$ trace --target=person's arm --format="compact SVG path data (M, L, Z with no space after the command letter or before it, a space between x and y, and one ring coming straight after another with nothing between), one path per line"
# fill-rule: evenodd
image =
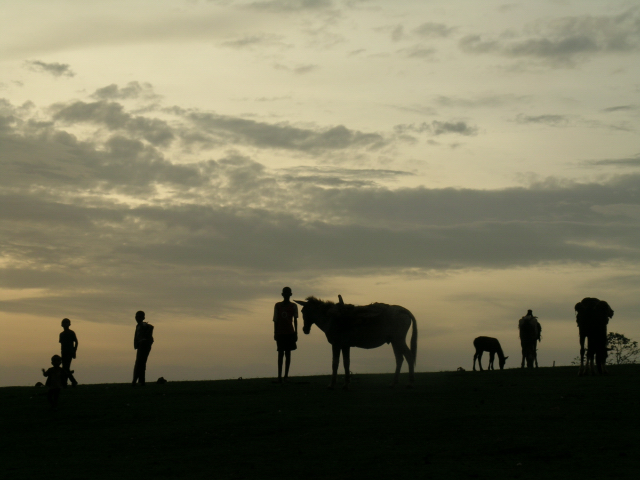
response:
M42 370L43 374L43 376L47 377L48 375L47 371L45 371L44 367Z
M74 331L74 357L75 359L77 349L79 344L77 337L77 336Z
M277 313L277 303L274 307L273 324L274 322L274 340L277 340L276 335L277 337L276 331Z
M138 331L138 327L137 326L134 335L134 349L137 349L138 347L138 334L137 336Z
M297 304L296 306L294 316L294 326L296 338L297 341L298 331L298 317Z

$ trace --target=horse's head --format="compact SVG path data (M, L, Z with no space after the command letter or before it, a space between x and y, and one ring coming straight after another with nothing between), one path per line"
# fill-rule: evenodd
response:
M508 356L504 356L506 357L499 359L499 366L500 370L503 370L507 359L508 359Z
M303 319L303 332L309 335L311 327L314 323L318 324L318 320L321 330L323 323L323 319L325 319L328 308L334 305L332 302L326 302L311 296L306 299L306 301L293 300L298 304L302 306L302 310L301 311Z
M302 310L301 311L303 319L303 332L309 335L311 327L314 322L312 319L313 315L311 312L313 310L313 305L309 305L309 301L302 301L294 300L294 302L302 306Z

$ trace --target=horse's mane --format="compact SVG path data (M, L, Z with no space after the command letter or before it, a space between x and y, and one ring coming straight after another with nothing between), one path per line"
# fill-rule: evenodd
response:
M312 308L320 310L324 312L335 306L335 303L331 301L319 299L314 296L310 296L306 298L307 305Z

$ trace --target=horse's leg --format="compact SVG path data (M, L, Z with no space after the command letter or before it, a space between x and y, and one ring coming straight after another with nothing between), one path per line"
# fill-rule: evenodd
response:
M521 368L524 368L525 363L526 351L525 346L523 345L521 345L522 349L522 355Z
M401 346L401 350L404 357L407 361L409 369L409 385L406 387L412 387L414 382L414 375L415 361L412 353L409 347L404 342ZM402 361L399 366L402 367ZM399 369L398 372L399 374Z
M488 370L495 370L494 366L495 352L492 351L488 353L490 353L489 364Z
M477 351L474 355L473 360L473 371L476 371L475 364L476 366L476 360L478 356L478 355Z
M484 352L482 351L480 351L476 353L478 361L479 370L482 371L483 371L483 369L481 363L481 359L483 355Z
M399 380L399 376L401 368L403 361L403 354L400 346L392 342L392 347L396 362L396 367L393 379L389 387L393 387L398 384Z
M343 361L345 373L345 383L343 387L344 390L348 390L350 382L350 348L348 345L347 347L343 347L342 351Z
M335 388L336 383L337 379L337 373L339 365L340 359L340 351L341 351L340 347L336 345L332 345L333 360L332 361L332 375L331 382L328 388L332 389Z
M533 355L535 366L535 368L538 368L537 353L537 345L538 344L534 345Z

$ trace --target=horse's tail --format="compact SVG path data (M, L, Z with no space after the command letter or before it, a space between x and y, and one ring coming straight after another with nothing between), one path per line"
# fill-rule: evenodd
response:
M411 313L412 327L412 333L410 343L410 347L412 355L414 367L416 365L417 349L417 339L418 341L417 323L415 317Z

